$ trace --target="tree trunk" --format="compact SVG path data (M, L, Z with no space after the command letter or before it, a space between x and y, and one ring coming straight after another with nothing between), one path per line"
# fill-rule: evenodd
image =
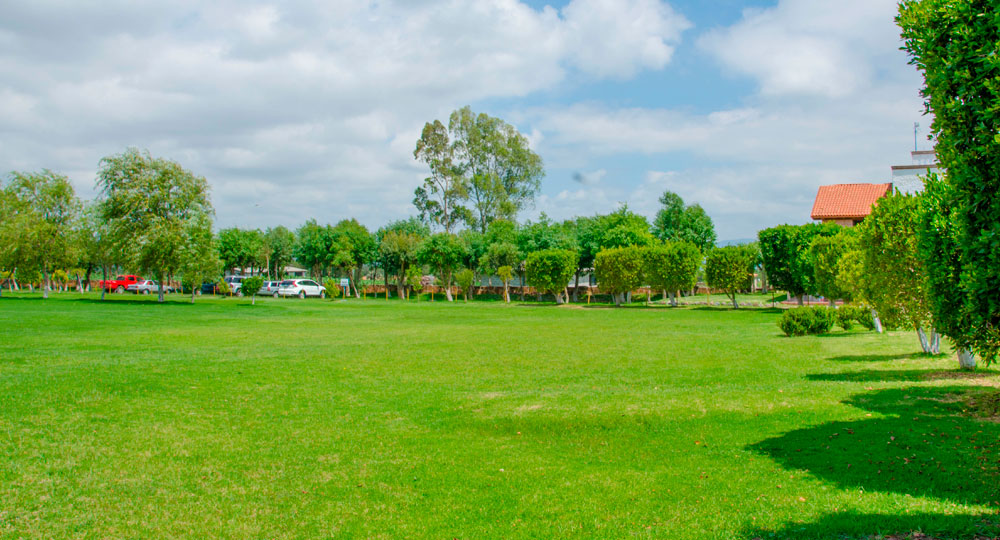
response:
M101 301L105 300L105 296L107 288L106 285L107 278L107 274L108 274L106 265L102 265L102 272L103 278L101 286Z
M158 276L157 283L158 281L158 303L164 303L165 299L164 298L164 284L162 280L162 276Z
M960 368L964 370L972 370L976 369L976 359L974 353L970 350L963 348L958 348L958 356Z
M450 287L451 277L450 272L444 274L444 280L445 286L444 284L446 298L448 302L452 302L453 300L452 292Z
M876 331L881 334L884 330L881 322L876 310L872 307L870 311Z
M579 301L579 292L578 294L580 283L580 269L577 269L575 276L574 289L571 301L575 303Z
M829 307L832 308L836 309L837 306L836 305L835 300L831 298L832 299L828 299Z
M800 307L804 306L804 294L801 294L797 296L797 302L799 307Z
M739 306L736 298L736 294L734 293L730 295L729 295L731 299L732 303L734 309L739 309Z
M671 293L671 304L674 308L678 306L678 297L680 293L680 291L676 291L678 292Z
M504 282L504 297L505 303L509 304L510 302L509 287L509 283L506 279Z
M252 294L254 295L251 295L251 300L252 306L256 304L255 303L256 294Z
M42 285L43 291L43 299L47 299L49 297L50 281L49 275L46 269L43 266L43 281Z
M191 295L191 303L194 304L195 302L196 291L196 287L194 286L192 286Z
M519 274L520 276L520 301L523 302L525 301L525 275L523 271Z
M562 297L562 291L554 291L554 293L555 302L558 306L559 305L563 304Z

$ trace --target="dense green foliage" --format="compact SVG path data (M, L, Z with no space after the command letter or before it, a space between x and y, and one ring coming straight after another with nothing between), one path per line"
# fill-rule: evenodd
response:
M530 253L525 262L526 275L529 284L536 288L539 292L553 294L557 303L563 303L562 293L577 269L577 255L575 251L555 249L549 249Z
M654 236L662 241L680 241L692 243L703 251L707 251L715 246L716 236L712 220L698 204L685 206L683 199L674 192L666 191L659 199L661 207L656 216L652 228L652 232Z
M760 231L758 236L762 260L771 284L780 289L787 290L791 295L800 297L805 294L812 294L816 292L814 278L814 266L811 255L811 245L815 238L821 236L834 236L842 230L840 226L833 224L808 224L800 226L782 225Z
M643 275L647 284L654 290L663 290L672 293L683 290L690 290L695 286L702 258L700 250L692 243L680 241L669 241L664 244L646 248L643 252ZM676 296L672 303L676 306Z
M784 311L777 324L787 336L819 335L828 333L836 321L840 321L836 310L823 307L802 307ZM843 323L850 326L849 322ZM848 326L845 330L851 330Z
M624 300L625 295L642 285L644 260L643 249L636 246L603 249L595 257L595 270L601 291L612 294L616 305L620 305Z
M753 269L756 262L756 251L748 246L727 246L709 251L706 257L705 266L706 281L711 288L724 291L730 298L735 309L739 307L736 296L739 291L746 290L751 287L753 276Z
M933 289L953 278L951 297L932 307L953 340L979 353L988 362L995 360L1000 349L1000 199L1000 107L1000 20L996 3L973 0L907 0L901 3L898 19L907 52L924 77L923 93L928 111L934 118L931 130L936 139L937 157L946 174L932 206L943 210L946 214L929 227L948 225L943 232L949 238L935 247L935 240L930 238L924 243L928 251L927 270Z
M452 301L451 289L452 277L455 270L461 264L465 251L463 244L455 235L446 233L439 233L431 236L422 243L417 253L417 260L433 269L438 279L436 285L445 288L447 300Z
M857 230L853 228L844 228L836 234L831 236L818 236L813 239L810 246L810 258L813 264L813 279L816 293L832 301L838 299L851 300L851 289L842 287L837 279L839 272L839 265L845 254L857 248Z

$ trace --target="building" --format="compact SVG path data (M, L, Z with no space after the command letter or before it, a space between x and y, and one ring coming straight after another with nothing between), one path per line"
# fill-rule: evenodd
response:
M931 173L940 173L939 165L936 159L936 153L932 150L911 151L912 164L906 165L897 165L891 166L892 182L895 189L904 193L916 193L924 190L924 177Z
M814 204L811 214L812 219L821 221L825 223L836 223L843 226L850 227L858 224L869 215L874 204L881 198L887 195L893 187L892 183L875 184L867 183L859 184L840 184L820 186Z

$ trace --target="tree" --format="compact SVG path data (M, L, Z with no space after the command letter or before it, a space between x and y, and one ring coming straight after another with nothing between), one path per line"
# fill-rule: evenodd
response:
M513 276L513 270L511 266L507 265L498 267L496 271L498 276L500 277L504 284L504 299L505 303L510 303L509 282Z
M241 287L242 294L250 296L252 305L255 305L255 299L257 294L263 286L263 279L258 275L243 280Z
M783 225L759 231L759 242L761 254L769 279L774 286L787 291L790 295L798 297L799 305L803 305L803 295L815 293L814 272L810 248L813 239L818 236L831 236L840 232L841 227L834 224L808 224L799 226Z
M467 106L452 113L449 122L449 131L453 139L453 155L460 169L466 177L469 199L475 214L474 223L479 232L485 233L490 223L498 219L513 220L519 211L531 205L539 189L544 170L541 158L531 150L528 140L513 127L500 119L481 113L477 115Z
M310 270L313 276L319 278L326 275L326 270L330 263L330 255L333 250L333 240L330 226L320 226L315 219L310 219L296 231L296 240L292 250L294 259Z
M461 166L455 163L454 149L447 129L439 120L433 122L425 124L420 138L417 142L414 157L428 165L431 174L415 192L414 203L423 221L441 226L447 234L458 224L471 219L471 212L461 204L468 196L468 182L463 173Z
M77 236L75 226L81 206L67 177L48 170L37 173L14 172L4 189L6 193L6 217L0 224L0 238L6 246L5 250L6 266L15 267L35 268L41 272L43 280L43 298L47 298L51 285L50 276L53 269L72 264L76 259Z
M699 248L690 242L678 241L671 241L662 245L648 247L643 250L643 274L648 284L654 289L662 290L669 293L672 305L677 306L677 292L683 290L691 290L696 284L698 271L701 264L702 256Z
M195 217L186 226L184 234L184 240L181 250L181 263L178 269L182 276L184 285L190 288L191 294L191 301L193 304L202 284L207 278L219 275L221 268L221 262L218 256L218 251L212 231L212 223L210 218L206 213ZM219 285L225 285L222 281Z
M924 352L934 354L939 352L939 339L933 327L924 266L918 255L917 244L917 228L920 218L918 197L897 193L883 198L859 227L859 243L863 256L866 285L868 299L888 326L909 326L917 331Z
M266 267L269 279L280 279L284 277L284 268L292 261L295 242L295 235L283 225L272 228L268 228L263 236L262 243L265 267Z
M475 274L473 270L465 268L456 273L455 278L457 284L463 293L465 302L468 302L469 294L475 282Z
M951 337L957 343L978 353L987 364L995 361L1000 350L1000 252L996 245L1000 234L1000 164L1000 135L996 132L1000 121L1000 65L997 36L1000 29L995 3L969 0L907 0L901 3L897 21L901 28L905 48L911 57L911 63L923 72L925 106L934 117L931 130L936 139L937 158L946 173L943 181L952 189L942 201L949 207L947 214L955 223L953 236L958 255L953 264L928 264L928 272L934 272L931 283L943 283L950 275L959 279L953 284L957 312L948 315Z
M935 328L953 342L958 352L960 367L964 369L976 368L976 362L969 337L972 320L970 312L965 309L965 295L961 289L955 290L962 282L962 254L959 242L959 236L961 223L957 207L953 202L955 188L935 175L925 180L926 189L920 199L920 209L917 227L918 255L924 266L927 279L927 295Z
M390 273L396 275L397 293L400 298L405 298L406 277L412 265L416 264L418 251L421 243L430 233L428 228L415 219L394 222L380 229L376 234L378 246L378 258L386 277L387 286Z
M451 293L452 274L455 268L459 266L464 256L464 249L462 243L455 235L447 233L439 233L433 235L423 242L418 252L418 260L423 264L430 266L436 273L442 285L445 289L446 297L449 302L454 300Z
M562 294L577 268L577 256L574 251L562 249L547 249L529 254L525 262L527 281L541 293L550 293L554 295L557 304L563 304Z
M748 289L751 284L755 255L752 249L742 246L728 246L711 250L706 257L705 268L706 280L710 288L723 290L731 300L734 310L739 308L736 295L739 291Z
M838 264L845 253L857 248L857 230L853 228L844 228L834 236L818 236L813 239L810 245L810 258L813 263L813 276L815 289L818 294L828 299L832 308L836 299L851 300L851 290L841 287L837 280L838 270Z
M714 247L716 242L716 234L714 228L714 224L712 220L700 205L696 204L685 208L680 228L675 238L677 240L690 242L696 245L702 252L706 252Z
M98 187L104 199L101 204L103 218L108 222L111 240L117 253L121 254L123 261L146 272L152 273L160 285L158 297L160 302L164 301L163 278L183 266L185 234L189 227L214 213L209 199L207 181L183 169L178 163L160 158L153 158L146 152L130 149L123 154L102 158L98 175Z
M339 222L331 231L334 249L332 251L331 263L349 273L353 272L352 279L355 297L360 298L361 294L357 286L361 280L363 267L376 259L377 249L375 237L369 232L367 228L355 219L346 219Z
M654 236L663 241L673 240L681 227L684 217L684 211L685 207L683 199L675 193L670 191L665 191L658 200L662 206L657 213L652 227Z
M636 288L642 285L643 255L643 250L635 245L626 247L611 248L600 251L595 258L595 268L599 285L602 291L611 292L616 306L620 306L625 299L625 295L629 294Z
M263 237L259 230L247 230L236 228L228 228L220 231L218 239L219 257L226 272L235 269L239 269L241 275L245 273L246 268L252 268L258 265L260 257L263 252Z
M418 294L418 301L419 299L419 293L423 288L423 270L418 266L415 265L410 267L406 270L406 281L411 291L416 291Z

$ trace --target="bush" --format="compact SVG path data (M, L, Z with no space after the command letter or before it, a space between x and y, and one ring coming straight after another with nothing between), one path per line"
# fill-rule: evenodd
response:
M326 278L323 282L323 286L326 288L327 294L331 299L341 295L341 289L339 284L339 280L332 278Z
M854 312L854 308L849 306L843 306L835 311L836 324L846 331L848 331L852 329L856 321L857 317Z
M788 336L798 336L823 334L829 332L834 323L835 315L830 309L821 307L811 308L804 307L786 310L778 324L784 333Z
M263 279L259 276L254 276L244 280L241 287L243 294L251 297L257 294L263 286Z
M216 287L217 294L224 295L231 295L232 293L228 283L224 280L220 280Z

